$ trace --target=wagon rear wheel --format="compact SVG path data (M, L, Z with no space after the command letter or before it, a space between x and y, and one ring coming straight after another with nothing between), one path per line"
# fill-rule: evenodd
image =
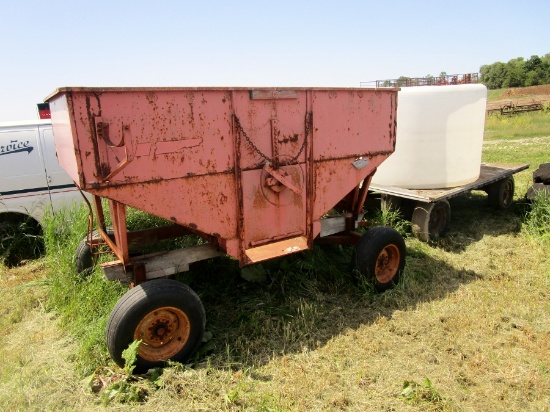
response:
M202 340L206 320L204 308L199 297L187 286L177 281L164 279L146 282L128 291L117 303L111 313L107 326L107 346L112 358L119 366L123 367L125 363L121 353L134 341L141 340L138 350L134 373L143 373L152 368L162 366L169 360L181 362L185 361L196 351Z
M509 176L492 184L488 186L487 190L489 203L492 208L497 209L505 209L509 208L512 203L514 195L515 188L515 184L513 176Z
M432 203L418 202L413 213L411 222L412 224L412 233L420 240L426 242L433 240L444 234L449 227L451 212L449 202L446 200L442 200Z
M388 227L374 227L366 232L361 238L357 244L354 260L355 267L361 277L373 283L376 290L381 292L391 288L397 284L405 266L406 248L403 238L395 229Z

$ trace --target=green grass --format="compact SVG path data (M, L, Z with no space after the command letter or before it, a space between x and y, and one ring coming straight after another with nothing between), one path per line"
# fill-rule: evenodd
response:
M536 196L526 215L524 226L526 233L530 235L532 238L541 240L543 242L550 242L550 197L548 194L541 191Z
M509 116L493 115L487 116L485 127L485 140L506 140L533 137L544 137L550 135L550 113L547 109L546 111L530 112Z

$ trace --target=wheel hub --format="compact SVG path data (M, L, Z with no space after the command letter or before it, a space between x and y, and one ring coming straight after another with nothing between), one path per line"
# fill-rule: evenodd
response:
M383 249L378 256L376 264L375 273L376 278L378 282L383 284L389 282L393 279L397 272L399 267L400 258L400 254L399 249L396 245L390 244Z
M147 314L136 327L134 334L134 340L142 340L138 350L139 355L144 359L150 361L166 360L178 353L185 345L189 338L190 330L190 322L188 317L182 310L172 307L165 307L153 311Z

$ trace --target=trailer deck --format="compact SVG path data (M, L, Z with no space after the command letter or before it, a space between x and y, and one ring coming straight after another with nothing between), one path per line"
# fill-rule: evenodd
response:
M528 168L529 164L516 165L483 163L480 166L480 175L478 179L471 183L452 188L432 189L408 189L399 187L371 184L369 190L381 194L381 206L382 210L394 209L399 211L404 218L411 221L412 232L419 239L425 242L436 239L448 229L451 215L450 205L448 200L473 190L484 190L488 195L489 204L496 209L505 209L509 207L513 200L515 185L512 175Z
M530 164L514 165L504 164L482 163L480 169L480 177L475 181L471 183L453 188L433 189L408 189L399 187L379 185L371 183L370 187L370 191L404 198L424 202L435 202L439 200L453 198L471 190L481 189L491 184L528 168Z

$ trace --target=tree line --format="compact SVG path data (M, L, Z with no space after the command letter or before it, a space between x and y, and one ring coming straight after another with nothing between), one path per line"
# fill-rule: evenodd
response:
M481 66L480 71L480 82L486 85L488 89L497 89L513 87L535 86L536 85L550 84L550 52L541 57L534 55L526 61L523 57L514 58L506 63L498 62L491 64Z

